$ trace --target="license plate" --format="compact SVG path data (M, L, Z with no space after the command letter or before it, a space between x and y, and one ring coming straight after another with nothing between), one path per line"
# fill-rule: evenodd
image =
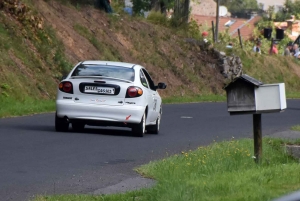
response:
M113 88L104 87L90 86L85 86L85 92L88 93L93 93L108 94L113 94L115 93L115 89Z

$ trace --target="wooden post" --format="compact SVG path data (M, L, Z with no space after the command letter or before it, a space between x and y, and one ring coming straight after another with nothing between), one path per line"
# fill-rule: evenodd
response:
M215 32L214 21L212 21L212 28L213 40L214 44L216 40L215 37Z
M261 161L262 151L262 127L261 118L261 114L253 114L253 125L254 149L255 162L258 163L262 162Z
M217 0L216 13L216 22L215 37L216 38L215 42L218 42L218 36L219 22L219 10L220 0Z
M241 38L240 29L238 29L238 33L240 45L243 50L242 38L241 40Z

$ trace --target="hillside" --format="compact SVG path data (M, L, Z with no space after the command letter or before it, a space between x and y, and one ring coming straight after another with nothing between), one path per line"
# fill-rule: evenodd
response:
M124 13L118 15L109 15L91 6L81 6L65 5L53 0L49 1L39 0L25 0L23 4L15 0L11 7L7 2L12 2L7 0L1 0L0 5L0 49L1 53L0 72L0 101L3 106L13 103L20 103L20 108L25 103L33 103L47 101L54 103L57 85L62 75L79 61L92 59L121 61L141 64L146 67L153 77L154 81L166 82L168 89L160 92L163 98L178 96L195 96L224 95L224 79L217 68L212 67L209 62L215 62L207 55L202 53L198 47L187 42L189 35L189 29L184 32L154 24L144 19L134 18ZM261 57L252 62L254 55L248 52L237 50L237 54L243 58L244 70L247 74L252 75L267 82L283 82L288 79L287 87L290 93L295 93L300 90L299 79L298 64L290 59L276 57L265 59ZM272 73L260 74L257 66L265 66L264 71L271 69ZM53 104L49 107L40 110L54 110ZM0 109L1 116L5 116L5 108ZM28 112L35 110L28 108ZM255 63L255 68L251 66Z

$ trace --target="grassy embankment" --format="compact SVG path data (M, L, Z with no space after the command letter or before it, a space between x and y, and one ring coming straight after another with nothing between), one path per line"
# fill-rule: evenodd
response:
M298 143L300 142L283 141L278 139L266 138L263 141L263 159L260 165L254 163L253 156L253 143L251 139L234 140L223 142L214 143L206 147L200 147L194 151L183 152L179 155L175 155L160 161L154 161L136 169L139 173L146 177L157 179L157 184L152 188L129 192L122 194L93 196L89 195L58 195L39 197L34 201L91 201L101 200L102 201L138 200L142 201L161 200L180 201L185 200L196 201L200 200L209 201L215 201L219 200L228 201L265 201L270 200L299 189L300 187L300 167L298 161L292 158L286 153L283 145L286 143Z
M59 40L57 39L56 34L51 27L44 25L36 11L26 13L23 15L2 11L0 14L0 77L0 117L15 116L44 112L53 111L55 106L54 101L56 89L57 81L61 76L62 72L66 72L70 68L70 64L66 60L64 54L64 48ZM28 12L33 7L32 0L25 1L28 6ZM43 25L42 29L37 27L38 24Z
M15 116L55 110L55 97L57 85L61 76L71 68L71 62L67 60L65 48L53 28L45 23L42 30L32 25L32 21L18 19L10 20L5 12L0 12L0 50L1 54L0 75L0 117ZM130 34L127 38L131 40L132 48L137 47L137 50L131 49L130 54L131 58L147 66L159 66L160 70L176 76L179 84L175 87L169 86L166 91L172 91L163 95L163 103L214 101L226 101L225 93L219 85L210 85L214 80L214 76L207 67L201 66L201 62L193 54L197 51L184 42L184 38L197 36L194 25L191 29L178 29L170 28L161 22L152 26L155 21L155 17L147 20L138 18L128 17L121 13L123 21L130 20L137 26L141 25L138 32L127 26L115 16L108 16L109 29L119 34ZM291 58L280 56L256 55L251 52L252 44L245 44L242 51L238 46L237 39L228 39L219 45L223 47L228 40L235 41L234 53L242 58L245 73L267 83L285 82L287 98L300 98L300 81L297 69L299 62ZM95 36L93 32L83 24L75 24L73 27L76 32L87 39L97 50L101 50L101 59L125 60L124 53L118 53L118 47L110 48L109 44ZM34 9L34 1L30 0L23 1L33 10L34 16L38 16L38 9ZM178 45L169 47L179 51L165 51L164 47L170 44ZM190 60L186 58L187 54L198 64L190 67ZM151 70L153 77L158 77L155 70ZM80 12L80 8L74 7L73 12ZM151 37L147 32L151 29Z

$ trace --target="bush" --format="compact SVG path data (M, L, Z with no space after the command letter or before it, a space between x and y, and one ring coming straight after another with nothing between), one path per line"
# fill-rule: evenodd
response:
M165 25L163 26L169 25L169 21L167 17L163 14L161 12L157 12L154 11L150 12L147 18L147 20L155 24L156 24Z

